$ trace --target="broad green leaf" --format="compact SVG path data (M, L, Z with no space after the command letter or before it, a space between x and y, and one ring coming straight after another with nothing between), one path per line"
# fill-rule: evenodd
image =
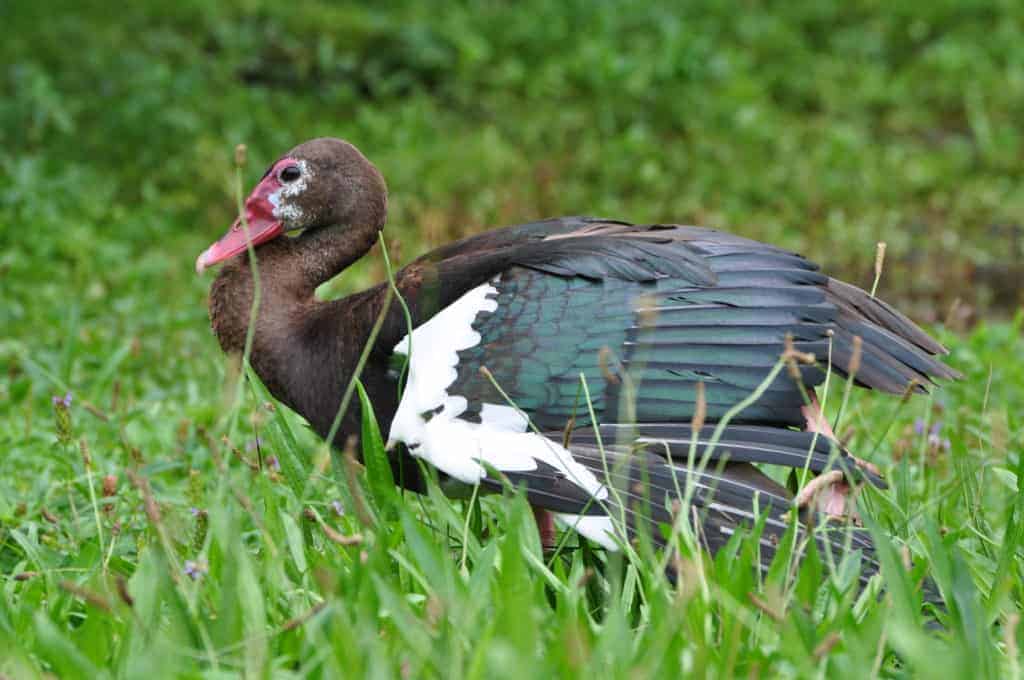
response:
M394 517L398 497L392 472L372 404L361 382L357 382L357 389L360 402L362 418L362 441L363 457L369 489L384 513L385 518Z

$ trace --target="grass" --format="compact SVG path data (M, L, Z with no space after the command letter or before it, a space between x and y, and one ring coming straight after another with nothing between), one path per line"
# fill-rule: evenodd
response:
M992 226L1021 218L1018 120L1024 109L1020 16L1014 7L935 3L882 14L861 5L734 9L723 2L679 17L667 9L532 1L525 8L467 1L436 17L412 4L352 7L136 3L112 23L103 7L52 11L38 3L14 3L2 81L0 215L0 673L12 677L458 676L929 676L1020 677L1024 570L1024 345L1021 313L982 272L1015 270L1022 258ZM838 427L854 451L882 465L892 490L866 497L885 563L884 597L858 599L849 584L855 565L808 561L787 589L754 580L754 541L738 541L714 560L688 553L684 580L673 587L649 561L621 560L583 546L550 563L543 557L526 504L514 496L462 500L396 495L376 467L334 466L299 419L273 404L253 381L236 394L240 368L222 357L207 327L204 281L192 274L193 257L231 222L232 146L247 140L253 160L247 183L282 150L312 134L346 135L382 167L393 191L388 233L409 255L470 230L549 214L600 213L640 220L675 219L727 227L801 250L865 287L871 285L875 241L890 242L880 295L902 301L921 318L951 322L935 328L965 380L909 402L855 391ZM940 630L926 628L917 586L924 575L934 579L949 605ZM323 291L334 296L383 278L383 262L377 254ZM974 318L947 313L955 296ZM843 395L840 382L827 400L834 415Z

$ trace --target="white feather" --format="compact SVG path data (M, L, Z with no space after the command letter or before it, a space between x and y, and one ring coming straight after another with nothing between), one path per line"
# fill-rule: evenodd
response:
M619 545L614 538L617 534L612 519L605 515L576 515L556 512L555 516L558 521L568 527L573 529L586 538L595 542L610 550L619 550Z
M460 481L474 484L486 475L486 465L505 472L535 471L539 460L553 467L596 499L603 500L608 492L590 470L576 462L569 451L555 442L528 430L528 421L524 414L509 405L483 404L480 423L459 418L468 406L463 396L449 394L448 389L457 378L458 352L480 343L480 336L471 326L480 312L494 312L498 303L489 296L498 292L493 285L485 284L473 289L412 332L408 383L391 425L389 445L402 441L412 453ZM410 340L408 336L396 345L395 352L410 354Z
M422 414L444 407L437 417L452 419L463 413L467 406L465 398L449 398L447 389L457 378L458 351L472 347L480 342L480 335L472 327L472 323L481 311L493 312L497 307L497 302L487 296L498 291L486 283L471 290L423 324L401 340L394 348L394 352L409 355L408 380L390 429L390 439L403 442L410 446L420 444L425 421Z
M480 415L482 423L497 429L506 429L511 431L522 432L526 431L528 424L528 419L521 411L511 406L483 403Z

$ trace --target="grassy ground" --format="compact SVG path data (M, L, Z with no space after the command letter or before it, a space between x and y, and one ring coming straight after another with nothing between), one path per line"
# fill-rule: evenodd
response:
M213 9L204 3L134 3L111 22L107 8L15 2L0 60L0 178L0 673L12 677L406 676L499 677L709 675L1020 677L1024 567L1024 357L1019 299L1022 140L1017 123L1024 114L1024 27L1016 5L932 3L879 15L867 2L824 11L815 2L775 8L710 3L698 10L535 1L512 5L469 1L439 12L400 2L371 8L246 3ZM840 425L853 451L882 465L893 488L864 499L877 523L887 595L858 599L849 587L852 565L808 564L792 582L751 576L753 541L740 542L714 562L693 554L678 588L666 583L653 561L623 562L582 548L550 563L541 555L528 510L519 499L490 498L480 503L395 495L361 471L338 471L297 417L273 406L220 355L208 330L204 302L207 283L191 273L195 255L231 221L231 151L238 141L250 144L249 182L282 150L316 133L346 136L366 151L388 176L393 196L389 233L407 254L477 228L552 214L595 213L642 220L682 220L727 227L804 251L858 283L868 284L875 240L889 240L891 259L880 289L937 327L965 381L905 403L875 395L855 395ZM927 574L950 603L941 630L925 629L916 585ZM377 258L325 289L328 296L359 288L382 275ZM828 399L833 413L843 394L838 384Z

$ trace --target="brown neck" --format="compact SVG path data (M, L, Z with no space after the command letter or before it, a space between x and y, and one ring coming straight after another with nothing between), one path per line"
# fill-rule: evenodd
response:
M342 271L365 254L373 244L384 221L384 205L369 206L346 226L323 227L307 231L297 238L280 237L259 247L256 252L260 284L260 298L250 359L254 369L274 396L307 418L318 431L328 429L346 382L353 369L348 358L358 355L365 340L365 331L344 317L347 313L345 305L318 302L314 294L316 287ZM241 353L244 349L254 297L254 277L246 254L225 264L212 286L210 297L210 319L215 334L225 353Z
M256 253L261 302L256 322L254 342L271 339L294 322L295 315L316 304L314 293L317 287L345 269L364 255L375 242L380 225L370 225L361 228L328 227L312 230L296 238L281 237L259 247ZM213 329L223 350L230 353L243 351L254 299L256 277L250 265L249 256L244 254L225 264L212 285L210 297L210 316Z

